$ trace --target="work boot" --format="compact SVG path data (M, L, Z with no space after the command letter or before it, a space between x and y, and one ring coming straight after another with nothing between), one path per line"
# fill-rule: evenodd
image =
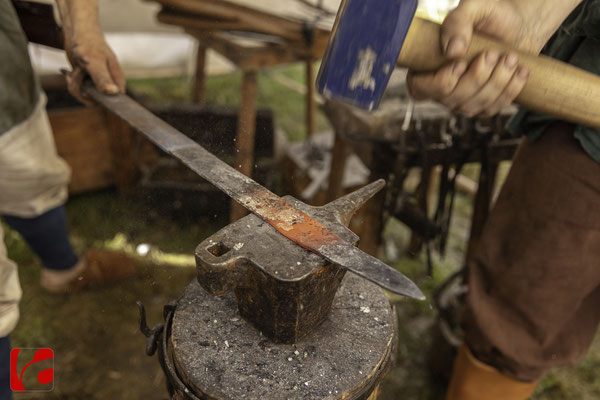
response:
M40 285L47 291L51 293L71 293L76 292L86 287L100 286L119 281L131 276L134 271L134 260L122 252L110 252L88 249L79 260L79 261L71 270L61 271L42 268Z
M460 349L454 363L454 368L446 396L446 400L525 400L530 397L536 388L537 382L523 382L512 379L501 373L496 369L483 363L475 358L465 344Z

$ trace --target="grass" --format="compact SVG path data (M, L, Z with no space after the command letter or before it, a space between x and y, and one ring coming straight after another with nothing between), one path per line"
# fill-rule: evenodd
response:
M138 299L146 305L150 324L158 323L162 318L162 307L166 302L176 298L195 276L193 258L188 257L188 262L184 266L167 264L162 257L137 257L136 277L117 285L69 295L51 295L39 290L39 263L18 235L6 228L6 243L10 257L20 265L20 276L24 294L21 304L22 315L18 327L11 336L13 345L19 347L49 347L55 350L55 389L52 394L54 398L77 399L139 399L166 398L164 378L156 360L144 355L145 339L139 331L137 323L138 313L135 303ZM74 197L68 202L68 211L72 240L79 251L88 247L108 249L116 246L134 256L136 245L151 242L156 250L191 255L196 244L207 235L206 225L196 224L182 225L158 216L148 218L148 210L132 199L118 196L109 191ZM30 397L14 395L16 399Z
M303 140L306 136L306 132L304 119L305 105L304 96L280 83L276 78L277 74L282 74L297 81L301 85L305 84L304 65L294 65L286 67L280 67L258 72L257 107L270 107L274 112L277 126L285 131L291 141ZM128 86L138 94L146 96L152 101L158 103L167 103L190 102L191 84L190 79L182 77L166 79L140 79L128 81ZM205 88L206 102L212 104L238 106L242 81L242 73L238 71L233 73L211 77L207 79ZM322 112L318 111L316 115L316 126L317 132L330 128L326 118Z
M136 299L146 304L150 326L162 321L162 307L167 301L177 298L195 276L192 254L196 245L228 222L226 212L195 210L192 201L185 205L190 213L183 213L179 205L152 192L139 192L132 196L121 196L110 190L71 197L67 206L72 240L79 252L88 247L125 250L137 259L136 278L107 288L91 290L71 295L49 295L39 289L39 263L18 235L5 227L5 240L10 258L18 262L24 294L21 305L22 317L11 339L15 347L52 347L55 351L56 388L50 397L58 399L166 399L165 381L156 359L145 356L145 339L138 330ZM434 400L443 398L444 380L432 372L430 361L436 356L447 364L450 360L436 342L435 311L429 302L418 302L390 296L398 311L399 329L396 363L385 378L380 399ZM408 258L401 255L411 235L402 224L392 219L384 232L389 249L387 261L417 282L430 299L433 290L451 273L462 265L470 221L472 198L461 194L457 198L446 258L434 257L435 270L432 278L425 275L425 257ZM302 96L281 85L275 78L278 73L302 83L304 76L302 65L259 73L258 105L273 108L277 124L295 141L304 138L304 101ZM575 368L553 370L539 385L533 400L600 399L600 340L596 339L582 366ZM169 103L189 101L190 81L186 78L135 80L129 83L130 88L156 102ZM209 102L228 105L237 105L241 78L240 73L208 78L206 91ZM147 257L136 256L136 248L143 244L150 245ZM468 166L463 173L476 180L479 171L475 166ZM324 116L319 112L318 129L327 129ZM15 399L49 398L44 395L15 396ZM505 175L507 168L503 167L500 174ZM395 256L393 248L401 251Z

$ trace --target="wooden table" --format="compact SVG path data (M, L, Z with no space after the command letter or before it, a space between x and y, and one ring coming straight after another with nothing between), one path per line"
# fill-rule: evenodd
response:
M157 17L160 22L183 27L186 32L198 40L199 45L192 100L199 103L204 101L206 50L211 48L227 58L243 71L236 145L238 150L235 165L242 173L252 176L255 126L257 71L263 68L299 61L306 63L307 100L306 109L307 135L313 134L315 121L314 62L322 58L340 1L341 0L154 0L163 6ZM236 220L245 215L246 210L234 203L231 212L231 221Z

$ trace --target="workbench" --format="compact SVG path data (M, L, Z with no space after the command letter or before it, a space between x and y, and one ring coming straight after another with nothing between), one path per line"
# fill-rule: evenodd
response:
M204 91L206 52L208 48L213 49L236 65L243 73L236 144L237 148L236 167L247 176L252 176L255 126L257 71L263 68L295 62L306 63L306 123L308 136L313 133L315 124L314 62L322 58L340 1L339 0L153 0L163 6L156 18L161 22L181 27L198 41L198 47L195 76L192 97L194 102L200 103L204 102ZM231 218L235 220L245 214L245 210L234 203Z

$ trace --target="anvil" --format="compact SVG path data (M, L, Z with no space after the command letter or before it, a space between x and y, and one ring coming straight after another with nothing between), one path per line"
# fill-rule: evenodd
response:
M272 226L252 213L219 231L198 245L195 252L197 265L198 281L212 295L223 295L234 290L240 314L274 342L295 343L319 324L326 318L337 290L346 270L301 247L286 239ZM356 244L359 237L347 227L353 215L361 206L384 186L384 181L380 180L321 207L310 206L290 196L284 198L291 205L323 223L326 227L349 243Z

